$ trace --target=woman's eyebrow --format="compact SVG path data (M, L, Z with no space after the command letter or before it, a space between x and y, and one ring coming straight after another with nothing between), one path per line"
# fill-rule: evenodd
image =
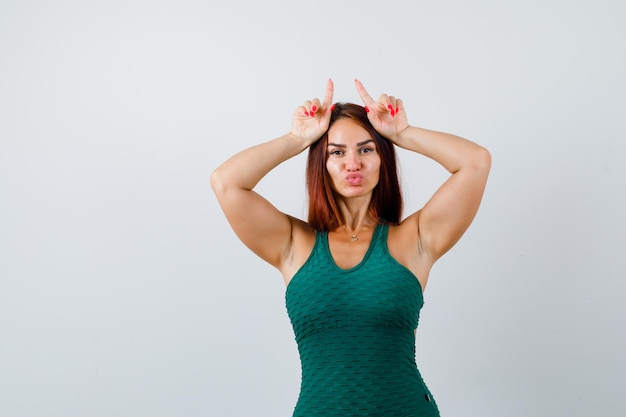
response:
M364 145L370 142L372 142L375 140L371 139L367 139L367 140L357 143L356 146L359 147ZM327 147L328 146L332 146L342 148L346 148L347 146L343 144L328 143Z

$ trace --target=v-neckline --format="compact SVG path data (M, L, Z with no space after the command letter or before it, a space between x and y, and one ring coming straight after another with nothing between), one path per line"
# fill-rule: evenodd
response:
M325 243L325 249L326 253L333 265L338 271L345 272L350 272L355 270L361 267L368 259L370 255L373 250L375 243L381 228L381 224L379 222L375 227L370 240L368 248L365 253L361 260L353 266L349 268L343 268L338 265L330 249L330 243L328 238L329 234L327 231L324 235Z

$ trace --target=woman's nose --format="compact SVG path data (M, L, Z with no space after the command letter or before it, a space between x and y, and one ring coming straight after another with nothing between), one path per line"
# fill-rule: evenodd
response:
M361 163L359 155L351 152L347 154L346 165L346 169L350 171L352 171L360 169Z

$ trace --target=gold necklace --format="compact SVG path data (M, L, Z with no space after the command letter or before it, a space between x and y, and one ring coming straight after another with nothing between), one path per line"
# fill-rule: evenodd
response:
M342 226L348 231L348 234L351 238L352 242L358 241L359 240L358 235L355 231L355 233L350 233L347 229L346 225ZM364 228L366 228L365 226Z
M349 233L349 236L352 238L350 239L354 242L359 240L358 235L356 231L353 233Z

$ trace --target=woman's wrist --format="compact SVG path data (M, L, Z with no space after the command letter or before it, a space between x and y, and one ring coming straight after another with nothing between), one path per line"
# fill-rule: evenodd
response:
M413 149L412 141L416 140L417 136L417 128L408 124L407 126L397 133L393 139L391 140L395 145L405 149Z
M286 135L286 136L290 137L295 143L302 146L306 146L306 142L303 138L298 135L297 135L291 131Z

